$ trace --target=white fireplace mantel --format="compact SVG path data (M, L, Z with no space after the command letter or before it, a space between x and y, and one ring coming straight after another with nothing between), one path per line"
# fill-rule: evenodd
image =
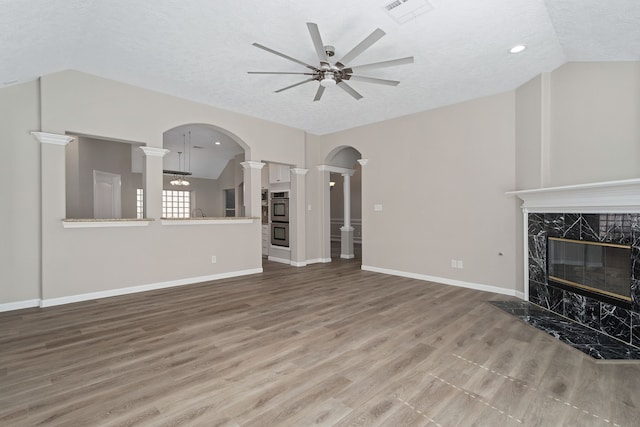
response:
M618 213L640 212L640 179L623 180L565 186L507 192L506 195L514 195L523 200L522 209L529 212L556 212L589 213L613 212Z

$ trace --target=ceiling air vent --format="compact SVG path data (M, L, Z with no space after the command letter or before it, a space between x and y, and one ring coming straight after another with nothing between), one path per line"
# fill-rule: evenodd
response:
M432 10L433 6L426 0L395 0L386 4L383 8L387 14L391 16L394 20L400 24L403 24L415 18L420 15Z

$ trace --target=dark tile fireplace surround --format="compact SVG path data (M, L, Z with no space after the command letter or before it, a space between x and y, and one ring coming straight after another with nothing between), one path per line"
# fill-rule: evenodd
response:
M640 214L636 213L528 213L528 245L529 301L579 323L604 333L633 346L640 347ZM547 245L549 237L554 237L592 242L611 243L631 246L631 282L631 302L626 308L601 300L596 296L586 296L567 289L562 289L549 283L547 275Z

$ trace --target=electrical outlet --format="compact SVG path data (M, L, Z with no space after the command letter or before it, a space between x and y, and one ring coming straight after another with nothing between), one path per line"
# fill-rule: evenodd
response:
M457 263L457 268L461 269L465 268L463 266L463 262L462 260L458 260Z
M457 260L453 259L451 261L451 267L453 268L457 268Z
M217 263L217 256L213 255L212 257L211 255L211 263L213 264Z

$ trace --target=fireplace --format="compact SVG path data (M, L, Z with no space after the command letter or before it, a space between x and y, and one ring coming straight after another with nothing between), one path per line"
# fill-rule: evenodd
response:
M631 246L619 244L587 241L553 237L548 237L547 246L548 250L547 259L548 284L618 306L627 309L632 308L631 287Z
M522 199L525 228L525 300L629 344L640 348L640 179L627 180L518 191L510 193Z

